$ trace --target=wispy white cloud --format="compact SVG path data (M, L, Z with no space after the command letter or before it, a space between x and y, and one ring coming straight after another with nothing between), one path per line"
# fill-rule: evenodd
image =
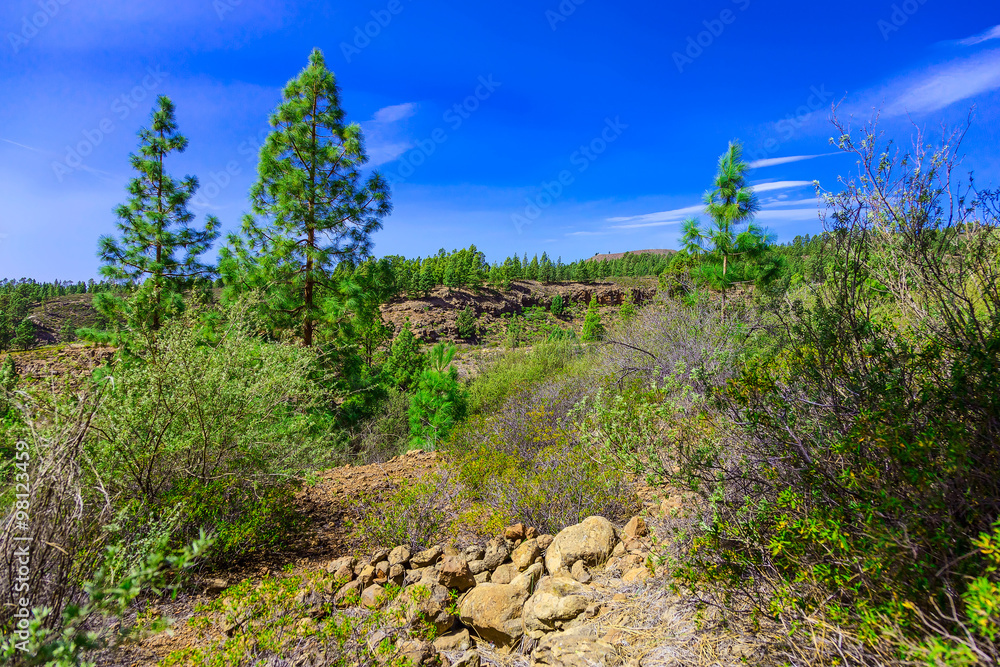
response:
M406 103L385 107L375 112L373 120L378 123L392 123L407 119L414 116L417 110L417 105L414 103Z
M400 122L415 116L418 107L416 103L403 103L382 108L375 112L372 119L361 124L365 134L370 162L371 166L375 167L392 162L411 149L414 145L399 126Z
M614 224L609 228L616 230L637 229L670 226L680 224L685 218L703 213L705 209L705 204L698 204L685 207L641 215L612 217L606 220ZM756 193L768 192L792 189L814 185L812 181L775 181L758 184L752 186ZM776 201L765 203L763 207L774 206L799 206L809 203L816 203L811 199L800 199L789 201Z
M567 233L566 236L599 236L608 235L613 232L607 231L576 231Z
M923 113L937 111L957 102L1000 88L1000 49L993 49L975 55L945 63L894 85L890 84L887 98L892 98L883 111L888 116L900 116L910 113Z
M36 152L44 152L39 149L28 146L24 144L0 137L0 141L4 141L5 142L28 150Z
M983 32L973 36L960 40L959 43L966 46L973 46L992 39L1000 39L1000 25L997 25Z
M616 217L608 218L608 222L621 223L613 225L613 229L627 229L662 226L679 222L688 216L702 212L704 208L703 203L691 206L670 210L634 216Z
M792 181L786 180L784 181L778 181L761 183L752 185L754 192L759 194L765 192L811 186L813 185L813 181Z
M767 158L754 161L750 163L750 168L762 168L779 165L803 161L825 156L838 154L832 152L823 154L791 156L772 158Z

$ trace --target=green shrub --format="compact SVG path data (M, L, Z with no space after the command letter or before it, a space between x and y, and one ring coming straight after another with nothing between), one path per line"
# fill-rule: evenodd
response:
M562 295L556 294L553 298L550 307L551 312L554 316L558 317L562 315L564 310L564 301Z
M573 338L537 345L530 351L509 351L475 378L469 388L469 409L471 414L484 413L499 406L507 397L527 390L537 383L585 368L587 363L578 344Z
M691 477L699 479L713 510L710 529L697 539L685 579L712 582L738 593L761 613L783 620L799 646L813 646L814 619L821 618L857 641L855 662L875 664L915 643L926 645L930 661L964 660L978 651L988 663L997 657L995 572L972 557L993 549L984 543L1000 508L1000 479L995 472L1000 453L1000 301L1000 237L995 194L970 196L958 210L949 207L958 187L949 181L957 144L947 139L936 150L917 144L914 153L901 157L880 148L878 135L868 127L859 143L845 130L840 145L857 155L866 176L828 199L835 221L827 248L827 283L813 290L810 302L779 300L773 307L778 350L749 360L720 395L719 408L739 426L730 442L713 444L677 461Z
M370 548L393 548L399 545L406 545L417 552L446 539L452 532L459 510L459 486L449 473L434 473L412 482L406 482L390 493L369 495L359 498L354 508L357 518L351 522L350 528L353 536Z
M401 330L392 343L389 356L383 369L393 385L398 388L407 390L417 385L420 374L426 366L427 360L420 350L420 344L412 332L408 318L404 323Z
M478 330L475 312L471 306L460 311L456 321L456 326L459 337L465 339L471 339L476 337Z
M414 446L436 449L437 443L448 435L457 422L465 416L467 408L467 400L466 393L459 382L457 370L450 365L456 351L454 346L446 347L443 343L439 343L430 352L430 367L422 372L417 390L411 399L409 410L409 417L411 429L411 442Z
M602 340L605 334L605 330L598 308L596 297L592 297L587 309L582 330L581 339L584 342L593 342Z
M316 368L314 352L297 346L267 343L252 337L253 328L238 311L227 312L218 325L221 336L199 328L199 311L193 310L164 324L159 331L132 342L132 358L120 360L103 379L103 396L85 439L86 454L107 492L125 506L134 507L138 516L156 516L183 501L185 510L176 530L186 540L202 528L232 536L219 541L214 555L232 557L275 543L272 528L290 524L276 519L287 514L288 493L281 491L308 469L334 454L323 448L327 421L321 411L325 397L311 377ZM141 531L141 520L131 524Z
M408 448L411 435L409 417L410 395L395 389L390 389L377 410L374 416L353 426L350 433L352 457L365 463L383 462L405 452Z

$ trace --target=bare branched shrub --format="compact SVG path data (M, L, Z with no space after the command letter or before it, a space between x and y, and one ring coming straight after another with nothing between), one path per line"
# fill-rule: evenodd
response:
M406 545L417 552L442 541L452 534L461 509L461 489L455 476L446 469L426 476L412 483L407 483L392 491L373 494L359 498L354 509L357 518L353 521L352 529L355 536L367 546L374 548L393 548L400 545Z
M75 406L46 417L33 411L26 405L24 395L15 396L12 401L21 412L24 425L17 451L26 453L27 471L14 475L14 491L28 496L12 503L4 514L0 542L0 628L9 628L20 599L28 599L31 607L44 607L52 610L45 621L46 627L56 627L66 605L77 601L82 593L81 584L91 576L103 559L108 536L102 528L114 519L110 499L85 481L87 460L83 453L85 435L101 401L100 390L80 393Z
M692 387L698 394L704 394L709 387L723 384L736 373L735 362L741 350L741 344L751 331L746 315L730 312L724 316L720 305L706 298L683 301L667 297L659 299L641 309L639 313L607 336L603 357L604 368L619 384L634 383L662 386L668 381Z

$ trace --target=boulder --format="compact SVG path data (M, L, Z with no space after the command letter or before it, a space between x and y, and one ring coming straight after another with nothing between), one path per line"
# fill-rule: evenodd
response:
M384 583L388 580L390 565L387 560L379 561L375 566L375 572L374 581L378 583Z
M468 629L462 627L461 629L442 635L433 641L434 647L439 651L467 651L472 647L471 638Z
M511 559L519 571L523 571L534 562L537 557L541 554L541 550L536 539L528 539L515 549L511 555Z
M438 582L445 587L460 591L464 591L476 585L476 580L473 574L470 570L469 565L461 556L447 556L442 559L438 565Z
M532 527L527 527L525 530L525 539L533 539L538 537L538 532L536 528Z
M355 575L353 566L345 564L333 572L334 579L341 582L350 581Z
M337 572L344 568L347 568L351 570L353 577L353 569L357 562L355 558L351 556L347 556L342 558L336 559L327 564L326 569L328 573L336 575Z
M511 582L519 573L518 567L513 563L508 563L500 566L491 574L490 579L491 582L501 584L506 584Z
M505 541L500 538L493 538L487 545L483 559L483 565L485 570L494 570L504 562L511 553Z
M622 577L622 583L627 584L638 583L650 578L650 574L648 568L644 567L637 567L626 572Z
M437 652L434 648L433 644L427 641L419 639L408 639L400 642L397 646L399 652L413 667L417 667L434 663L437 656Z
M538 544L539 548L544 551L549 547L554 539L554 536L548 534L544 534L536 537Z
M505 527L504 534L504 538L512 542L524 539L525 535L525 527L521 522Z
M480 637L499 646L510 646L523 636L522 608L541 574L541 565L534 565L507 584L490 583L478 585L465 595L460 604L460 617L463 624L470 628Z
M418 569L434 565L439 559L443 553L443 549L440 545L436 545L430 548L413 555L409 558L410 567L414 569Z
M649 531L645 521L641 516L633 516L622 530L623 535L632 539L644 537L648 535Z
M615 651L612 645L598 638L593 630L582 627L562 632L551 633L543 637L533 652L531 663L532 667L603 667L617 662Z
M480 667L481 661L480 654L474 650L466 650L458 660L451 665L451 667Z
M585 612L591 601L589 594L592 590L570 577L563 575L554 575L543 578L532 596L525 602L523 616L525 632L531 637L537 639L550 632L564 628L565 624Z
M376 571L375 567L369 565L364 567L358 575L357 581L360 583L360 590L370 585L376 577Z
M336 606L348 606L352 604L356 604L359 600L362 592L365 587L362 583L361 579L356 579L341 587L335 595L333 601Z
M438 634L445 633L453 627L456 619L449 611L451 600L448 589L431 579L427 578L403 589L392 606L402 612L407 623L413 624L421 620L434 626Z
M398 586L403 584L406 570L402 564L396 564L391 566L388 575L388 581Z
M550 574L570 569L575 562L582 561L588 566L593 567L601 565L610 556L617 542L614 527L606 518L596 516L587 518L581 523L565 528L554 538L545 555L545 565Z
M410 560L411 556L411 552L409 548L405 546L398 546L389 553L388 558L389 565L391 566L399 564L405 566Z
M403 585L408 585L413 584L428 578L436 580L437 576L437 570L432 565L424 568L410 570L405 573Z
M475 580L477 584L480 584L488 582L491 580L491 572L487 571L483 571L474 575Z
M582 584L589 584L592 578L583 561L578 561L571 567L571 574L574 579Z
M361 594L361 603L365 608L374 609L379 607L385 602L386 593L385 589L381 586L377 584L374 584L364 589Z

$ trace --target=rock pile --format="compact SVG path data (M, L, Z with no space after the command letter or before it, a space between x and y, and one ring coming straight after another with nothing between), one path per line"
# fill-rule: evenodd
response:
M479 639L501 647L538 643L531 657L534 665L607 665L614 655L611 645L588 633L583 623L601 612L589 583L594 567L613 567L623 572L623 582L638 581L651 575L645 564L650 545L647 526L641 517L634 517L620 532L604 517L591 517L554 535L538 535L535 529L515 523L482 548L474 546L462 551L441 544L414 554L405 546L379 551L366 561L347 556L326 565L338 584L332 594L334 603L340 607L359 605L374 609L386 604L386 586L393 584L403 587L390 607L410 624L432 625L437 631L436 641L398 647L420 665L439 661L454 667L479 667L479 656L474 647Z

